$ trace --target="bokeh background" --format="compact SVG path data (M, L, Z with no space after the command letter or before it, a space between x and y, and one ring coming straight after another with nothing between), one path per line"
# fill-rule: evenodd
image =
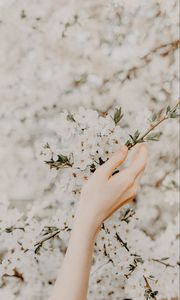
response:
M25 212L27 206L42 200L46 196L49 177L47 166L38 159L42 140L51 135L50 129L54 125L53 120L57 118L64 108L73 113L81 106L94 109L101 113L121 106L125 115L127 115L132 128L137 123L143 131L150 112L158 111L170 105L174 105L178 98L178 48L179 44L178 35L178 29L179 9L177 0L124 1L102 0L97 1L87 0L65 1L33 0L26 2L22 0L0 0L0 171L0 193L1 201L8 201L11 207ZM166 137L158 147L159 151L163 146L171 154L160 167L152 179L160 180L166 172L176 171L177 161L172 159L178 155L178 130L177 123L173 121L166 131ZM171 203L176 202L173 195ZM177 206L169 208L176 211Z

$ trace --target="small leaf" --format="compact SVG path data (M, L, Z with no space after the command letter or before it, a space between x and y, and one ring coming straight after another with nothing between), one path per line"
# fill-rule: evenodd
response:
M61 168L70 167L72 167L72 163L71 163L69 158L66 156L62 155L58 155L58 159L55 161L52 157L51 160L47 161L44 162L50 166L50 168L56 168L57 170Z
M75 122L76 122L74 118L73 114L68 113L67 117L66 117L68 121Z
M45 149L50 149L50 146L48 142L42 147Z
M140 135L140 133L137 129L135 133L134 134L134 135L129 134L130 138L132 139L133 143L136 143Z
M151 292L150 295L154 300L155 298L155 297L158 293L158 291L153 291L155 292Z
M147 141L159 141L159 139L162 134L162 132L157 132L159 133L153 133L149 134L146 138Z
M180 115L180 114L179 114L176 112L171 112L169 115L170 118L178 118Z
M177 111L179 108L179 103L176 107L171 109L171 107L169 106L167 107L166 112L166 116L169 118L176 118L180 116L180 115Z
M137 130L134 135L134 140L137 140L140 134L141 133Z
M125 144L127 147L131 146L132 144L130 140L127 140Z
M154 113L151 118L150 121L151 122L155 122L157 119L157 115L158 114Z
M59 163L66 164L68 161L69 163L69 160L67 156L62 155L58 155L58 158L56 162L61 162Z
M129 214L130 210L130 208L129 208L125 211L124 218Z
M120 108L116 108L116 110L114 114L113 120L114 120L116 126L118 123L119 123L123 116L122 110L121 107Z
M169 114L170 110L171 112L171 107L169 105L166 110L166 114Z

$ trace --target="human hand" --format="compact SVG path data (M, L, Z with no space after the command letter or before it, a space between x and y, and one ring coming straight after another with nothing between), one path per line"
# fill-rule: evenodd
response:
M88 284L92 257L95 239L102 222L106 219L117 209L135 197L139 183L139 179L143 172L147 161L147 149L145 145L137 145L129 152L134 153L129 167L121 169L119 173L112 175L115 169L117 169L126 159L128 155L128 150L126 146L124 146L118 151L112 155L108 161L98 168L94 174L89 179L82 189L80 199L74 220L74 223L68 247L63 264L52 295L51 300L63 299L66 300L87 299ZM77 271L72 273L72 269Z
M99 167L83 187L81 192L80 201L78 207L78 212L83 217L83 222L89 222L99 228L102 222L112 215L116 210L125 204L133 200L136 195L139 186L139 182L146 165L147 161L148 154L146 145L142 144L138 144L130 151L134 153L129 167L123 168L116 174L112 176L113 172L126 160L129 152L126 146L123 146L120 150L116 152L110 157L108 161Z

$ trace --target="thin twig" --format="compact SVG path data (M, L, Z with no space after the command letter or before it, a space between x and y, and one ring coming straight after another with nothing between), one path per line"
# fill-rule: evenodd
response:
M42 244L46 241L54 237L58 234L59 234L61 230L58 230L58 231L47 237L43 239L35 244L33 245L36 246L40 244Z
M178 48L180 44L180 41L178 40L174 40L174 41L164 44L157 46L149 51L149 52L140 58L141 61L143 61L141 64L132 66L128 71L127 69L127 73L125 77L121 82L122 83L124 83L127 79L129 80L133 74L133 77L136 73L138 71L151 62L152 59L150 58L152 54L154 54L158 52L156 51L163 49L161 50L168 48L166 47L170 47L164 52L159 54L162 56L165 56L171 52L173 50L179 49ZM114 77L118 75L119 73L120 72L116 72L114 75Z
M23 283L24 282L24 278L22 273L20 273L15 267L13 270L13 274L9 274L5 273L1 276L4 277L12 277L20 279Z
M168 263L166 263L160 260L156 259L152 259L152 261L157 262L167 267L175 268L174 267L174 266Z
M137 143L144 142L144 138L158 126L163 122L168 119L169 119L168 115L166 113L164 116L160 117L158 121L157 121L153 124L151 124L150 128L148 128L145 132L145 133L140 136L139 137L135 142L130 144L129 146L128 144L128 149L130 149L136 145ZM180 104L180 100L179 99L175 106L171 109L173 111L177 109Z
M52 234L47 237L46 237L40 241L33 245L37 248L35 248L35 253L37 253L40 247L44 246L43 245L46 241L51 239L52 238L53 238L61 232L61 230L60 230L56 231L56 232Z
M143 275L143 279L144 278L146 284L145 287L149 292L153 294L153 290L152 289L146 277ZM153 299L156 300L158 299L155 297L157 296L153 295Z

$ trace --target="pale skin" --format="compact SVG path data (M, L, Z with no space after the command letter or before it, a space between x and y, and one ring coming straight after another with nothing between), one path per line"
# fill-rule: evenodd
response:
M140 179L144 171L148 158L147 147L143 144L139 144L132 149L133 155L130 165L121 169L120 172L112 176L113 172L126 161L129 152L126 146L121 147L121 149L112 155L108 161L97 169L85 184L82 189L80 198L75 215L73 227L66 254L52 293L50 300L86 300L87 296L89 277L93 252L94 244L102 223L114 213L119 208L133 200L137 193Z

